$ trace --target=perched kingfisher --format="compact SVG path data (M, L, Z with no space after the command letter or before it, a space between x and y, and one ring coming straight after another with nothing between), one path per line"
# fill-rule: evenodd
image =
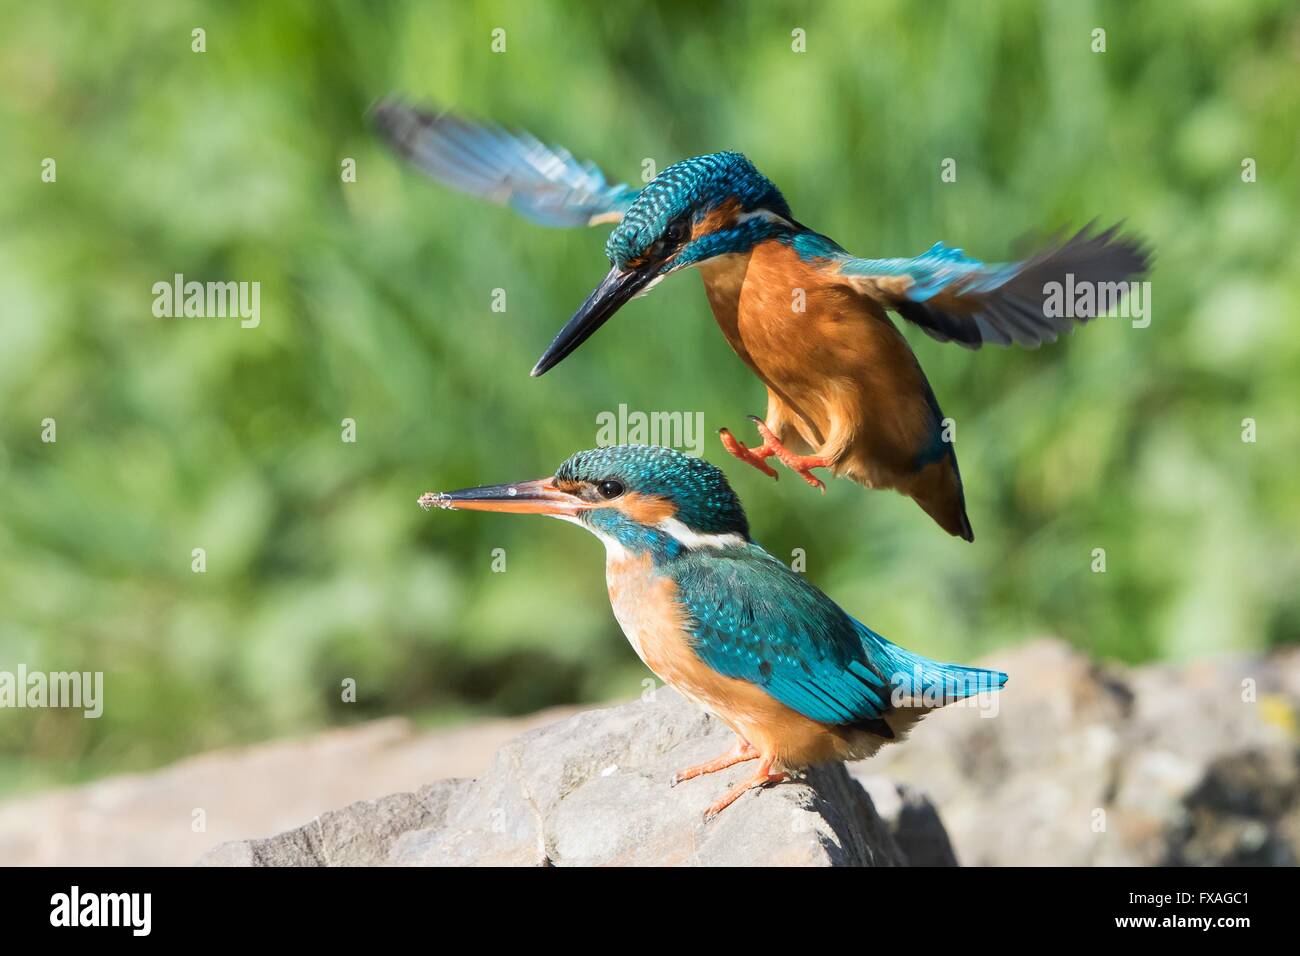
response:
M868 628L751 539L746 513L721 471L707 462L660 446L621 445L575 453L548 478L420 496L420 506L551 515L588 529L605 544L607 585L614 614L637 655L661 679L725 722L738 735L735 747L717 759L680 771L673 784L751 760L759 762L755 773L708 808L706 818L719 813L749 789L786 780L789 772L820 763L869 757L884 743L901 738L931 709L1004 686L1005 673L941 663L908 652Z
M672 164L640 190L610 183L598 168L527 134L424 110L391 98L374 108L374 122L390 143L425 173L457 189L510 206L529 219L548 226L616 225L605 247L612 268L555 338L531 372L538 377L564 359L628 301L674 271L698 267L715 318L732 348L768 388L766 420L753 417L763 444L749 449L723 428L719 433L728 452L775 478L766 460L774 456L816 488L826 489L811 469L824 468L869 487L894 489L911 497L948 533L973 541L958 464L943 413L913 351L886 313L895 312L934 338L976 349L987 343L1036 347L1093 316L1058 317L1044 307L1049 282L1118 283L1146 272L1149 256L1141 243L1112 229L1097 233L1086 229L1022 262L987 265L941 243L912 258L861 259L796 220L780 191L739 152L716 152Z

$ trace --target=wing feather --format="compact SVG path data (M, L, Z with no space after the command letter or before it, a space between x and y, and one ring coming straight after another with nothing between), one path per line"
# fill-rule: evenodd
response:
M377 105L371 113L376 128L391 146L427 175L457 190L507 206L538 224L560 227L587 226L620 221L639 191L625 184L610 184L596 164L576 160L565 148L546 145L526 131L510 131L496 125L476 123L448 112L437 113L390 98Z
M890 709L890 690L882 673L870 660L861 625L812 585L756 546L680 559L672 569L679 596L687 611L695 650L703 662L723 675L754 683L783 703L811 719L835 725L859 724L879 718Z
M1151 256L1139 240L1119 234L1117 226L1095 234L1087 226L1076 235L1021 263L985 264L941 243L917 257L890 259L839 258L840 271L856 289L876 299L939 341L953 341L973 349L988 344L1034 348L1073 330L1074 324L1087 322L1095 315L1058 315L1048 308L1050 283L1066 284L1068 275L1076 288L1084 284L1125 283L1147 272Z

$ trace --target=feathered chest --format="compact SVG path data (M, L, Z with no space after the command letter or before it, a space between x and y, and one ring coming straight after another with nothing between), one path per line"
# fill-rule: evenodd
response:
M768 241L743 254L723 255L700 265L709 302L719 327L735 352L766 382L780 386L802 381L810 370L843 365L850 354L861 351L863 337L875 331L869 301L814 260L804 260L795 249L779 241Z
M609 554L606 565L607 583L612 610L627 639L643 662L654 672L667 679L661 670L673 656L685 648L687 637L683 630L683 611L677 599L674 582L666 576L656 573L651 558L647 555Z
M607 560L607 581L613 611L630 644L648 668L667 684L674 687L705 710L725 714L732 709L728 703L735 695L733 685L740 683L725 678L706 664L695 650L693 637L687 629L688 614L679 600L676 584L670 577L656 573L649 558L611 554Z

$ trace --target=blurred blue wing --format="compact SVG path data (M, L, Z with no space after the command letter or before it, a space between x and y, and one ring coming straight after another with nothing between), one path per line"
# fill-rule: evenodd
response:
M530 220L546 226L570 227L619 222L639 192L626 184L611 185L595 164L579 162L566 150L544 144L526 132L513 132L495 125L470 122L450 113L438 114L390 99L377 105L371 114L378 130L393 147L427 175L458 190L510 207Z
M678 597L688 614L696 654L717 673L758 685L782 703L813 720L836 725L862 724L877 719L890 708L887 682L868 656L863 627L821 592L756 545L718 551L710 548L676 559L671 570Z
M1088 228L1026 261L989 265L966 256L962 251L939 243L914 258L880 259L839 258L840 272L858 289L873 297L939 341L955 341L972 349L988 343L1006 346L1014 343L1031 349L1073 330L1074 324L1089 321L1094 315L1056 315L1046 307L1049 283L1065 283L1068 274L1074 283L1124 283L1147 272L1150 256L1139 240L1119 235L1117 226L1093 235Z

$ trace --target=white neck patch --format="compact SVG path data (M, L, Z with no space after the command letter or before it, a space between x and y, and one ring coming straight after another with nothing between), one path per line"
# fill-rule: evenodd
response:
M740 535L735 533L717 534L704 534L694 531L676 518L666 518L657 523L657 527L669 534L681 544L691 549L706 548L722 548L743 546L746 540Z
M656 527L671 536L682 545L691 549L712 548L717 549L745 546L746 540L738 533L712 534L699 533L691 529L677 518L666 518L657 523ZM596 536L604 545L606 549L607 563L620 563L628 559L631 555L627 548L616 538L592 527L572 515L550 515L556 518L582 527Z

